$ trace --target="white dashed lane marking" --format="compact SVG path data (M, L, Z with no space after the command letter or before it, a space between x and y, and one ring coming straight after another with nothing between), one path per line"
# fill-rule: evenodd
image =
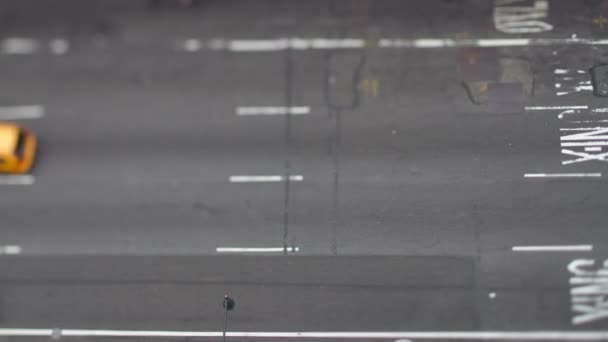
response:
M37 40L28 38L6 38L1 41L0 46L0 50L3 54L12 55L17 55L30 54L38 52L40 48L40 44Z
M55 38L47 41L47 40L31 38L14 37L11 37L0 40L0 53L6 55L27 55L39 53L47 51L55 55L62 55L68 52L70 44L65 38Z
M597 178L603 175L600 173L526 173L523 178Z
M588 106L584 105L574 105L572 106L526 106L525 109L527 111L536 111L555 110L565 110L584 109L588 109Z
M0 176L0 185L14 185L16 186L21 185L33 185L35 182L35 177L32 175L4 175Z
M3 245L5 246L0 246L0 255L16 255L21 254L22 250L22 249L20 246L16 245Z
M350 49L365 48L365 40L361 39L338 39L316 38L309 39L295 38L287 39L253 40L231 40L221 44L217 39L209 45L212 49L217 48L219 51L225 49L236 52L276 51L289 49L298 50Z
M588 147L584 147L584 151L587 152L598 152L602 151L602 147L600 146L586 146Z
M589 252L593 250L593 245L538 245L536 246L513 246L511 251L518 252Z
M288 49L299 50L314 50L365 48L365 40L361 39L344 39L312 38L308 39L302 38L257 39L238 39L230 40L219 38L212 39L205 41L195 38L187 38L178 41L176 45L178 49L189 52L196 52L202 49L217 51L250 52L266 52L279 51Z
M299 247L289 247L285 248L281 247L256 248L239 247L218 247L215 252L222 253L281 253L285 251L290 253L294 253L299 251Z
M43 117L45 113L44 107L40 105L21 105L17 106L0 106L0 120L19 120L34 119L38 119Z
M49 42L49 49L53 54L58 55L66 54L69 48L69 44L67 40L59 38L55 39L54 39Z
M280 175L234 175L229 178L229 181L233 183L258 183L277 182L281 182L285 180L285 177ZM289 175L289 181L296 182L303 181L304 176L300 175Z
M285 107L283 106L262 106L258 107L236 107L236 114L239 116L269 115L284 115L288 114L293 115L302 115L310 113L310 108L306 106Z
M180 47L184 50L188 52L195 52L200 50L203 46L202 47L202 42L198 39L191 38L183 41L180 45Z

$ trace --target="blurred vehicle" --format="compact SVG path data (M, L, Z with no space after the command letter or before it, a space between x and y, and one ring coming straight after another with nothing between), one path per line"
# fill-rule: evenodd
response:
M590 69L593 89L594 95L601 97L608 97L608 64L601 64L597 65Z
M10 173L14 174L27 173L32 167L35 157L37 141L36 136L32 133L24 128L12 123L0 122L0 173Z

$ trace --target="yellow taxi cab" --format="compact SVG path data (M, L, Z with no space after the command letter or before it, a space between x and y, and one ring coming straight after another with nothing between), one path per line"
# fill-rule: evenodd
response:
M24 128L12 123L0 122L0 173L7 173L16 174L27 173L31 168L33 164L35 156L37 140L35 135Z

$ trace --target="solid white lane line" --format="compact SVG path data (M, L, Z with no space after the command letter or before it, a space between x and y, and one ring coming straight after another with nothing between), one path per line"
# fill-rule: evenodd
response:
M420 39L397 39L383 38L378 41L377 46L381 48L435 48L458 47L507 47L530 46L565 45L604 45L608 44L608 40L602 40L578 38L547 38L529 39L525 38L503 39L498 38L494 39L452 39L446 38L430 39L426 38ZM557 69L555 74L564 74L569 71L566 69Z
M0 120L9 120L32 119L37 119L43 117L45 112L43 106L39 105L22 105L18 106L0 106Z
M578 177L583 178L587 178L591 177L592 178L600 177L603 175L600 173L552 173L554 174L546 173L526 173L525 175L524 173L524 178L576 178Z
M0 255L17 255L21 253L22 249L20 246L16 245L7 245L3 246L0 246Z
M531 111L554 110L575 109L588 109L588 106L584 105L575 105L573 106L526 106L524 110Z
M30 185L34 184L35 180L35 177L31 175L4 175L0 176L0 185Z
M256 248L251 248L231 247L218 247L215 252L222 253L280 253L284 251L283 247ZM287 247L285 251L293 253L299 251L299 247Z
M65 54L68 50L69 48L69 44L67 40L59 38L55 39L52 39L49 43L49 48L52 54L59 55Z
M605 341L608 337L608 332L604 331L550 331L543 331L404 331L398 331L390 332L386 331L366 332L227 332L226 337L249 338L301 338L308 339L312 338L341 339L430 339L453 340L512 340L547 341ZM161 338L180 337L184 338L191 337L222 337L222 331L156 331L134 330L101 330L79 329L46 329L0 328L0 336L33 336L66 337L70 336L87 337L152 337Z
M417 39L402 39L382 38L371 43L365 39L355 38L338 39L326 38L310 38L288 37L290 38L266 39L229 39L219 38L211 39L205 42L192 38L185 39L178 42L177 47L182 50L189 52L195 52L205 47L211 50L218 51L249 52L265 52L279 51L287 49L300 50L354 49L362 49L367 47L390 48L420 48L424 49L433 48L474 47L510 47L533 46L562 45L608 45L608 40L602 40L578 38L547 38L529 39L525 38L503 39L499 38L477 39L425 38ZM566 69L556 69L555 74L564 74L570 71Z
M293 115L302 115L310 113L310 107L304 106L296 106L292 107L276 106L275 107L271 106L249 106L245 107L236 107L236 114L240 116L266 115L284 115L288 114Z
M544 246L540 245L538 246L513 246L511 251L518 252L565 252L584 251L586 252L594 250L592 245L546 245Z
M39 51L39 44L37 40L26 38L7 38L3 39L0 45L0 51L4 54L30 54Z
M267 182L281 182L285 180L285 177L281 175L233 175L235 176L230 176L229 181L233 183L253 183L262 182L260 183ZM302 181L304 176L300 175L292 175L288 177L290 181Z

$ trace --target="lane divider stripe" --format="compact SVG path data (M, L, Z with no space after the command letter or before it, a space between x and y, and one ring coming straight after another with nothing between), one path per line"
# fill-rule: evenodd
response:
M285 107L283 106L263 106L259 107L236 107L236 114L239 116L266 115L284 115L288 114L293 115L304 115L310 113L310 107L304 106Z
M593 245L547 245L543 246L542 244L537 246L513 246L511 251L518 252L531 252L558 251L562 251L566 252L575 251L593 251Z
M284 251L294 253L299 251L299 247L288 247L284 249L283 247L256 248L252 248L230 247L218 247L215 252L222 253L281 253Z
M35 183L35 177L31 175L3 175L5 176L0 176L0 185L31 185Z
M32 119L37 119L42 118L45 114L45 108L41 105L20 105L16 106L0 106L0 120L9 120Z
M233 183L252 183L273 182L281 182L285 180L285 177L280 175L234 175L229 177L229 181ZM304 180L302 175L289 175L289 181L299 182Z
M551 174L547 173L526 173L525 175L524 173L524 178L597 178L602 176L602 174L600 173L555 173Z

